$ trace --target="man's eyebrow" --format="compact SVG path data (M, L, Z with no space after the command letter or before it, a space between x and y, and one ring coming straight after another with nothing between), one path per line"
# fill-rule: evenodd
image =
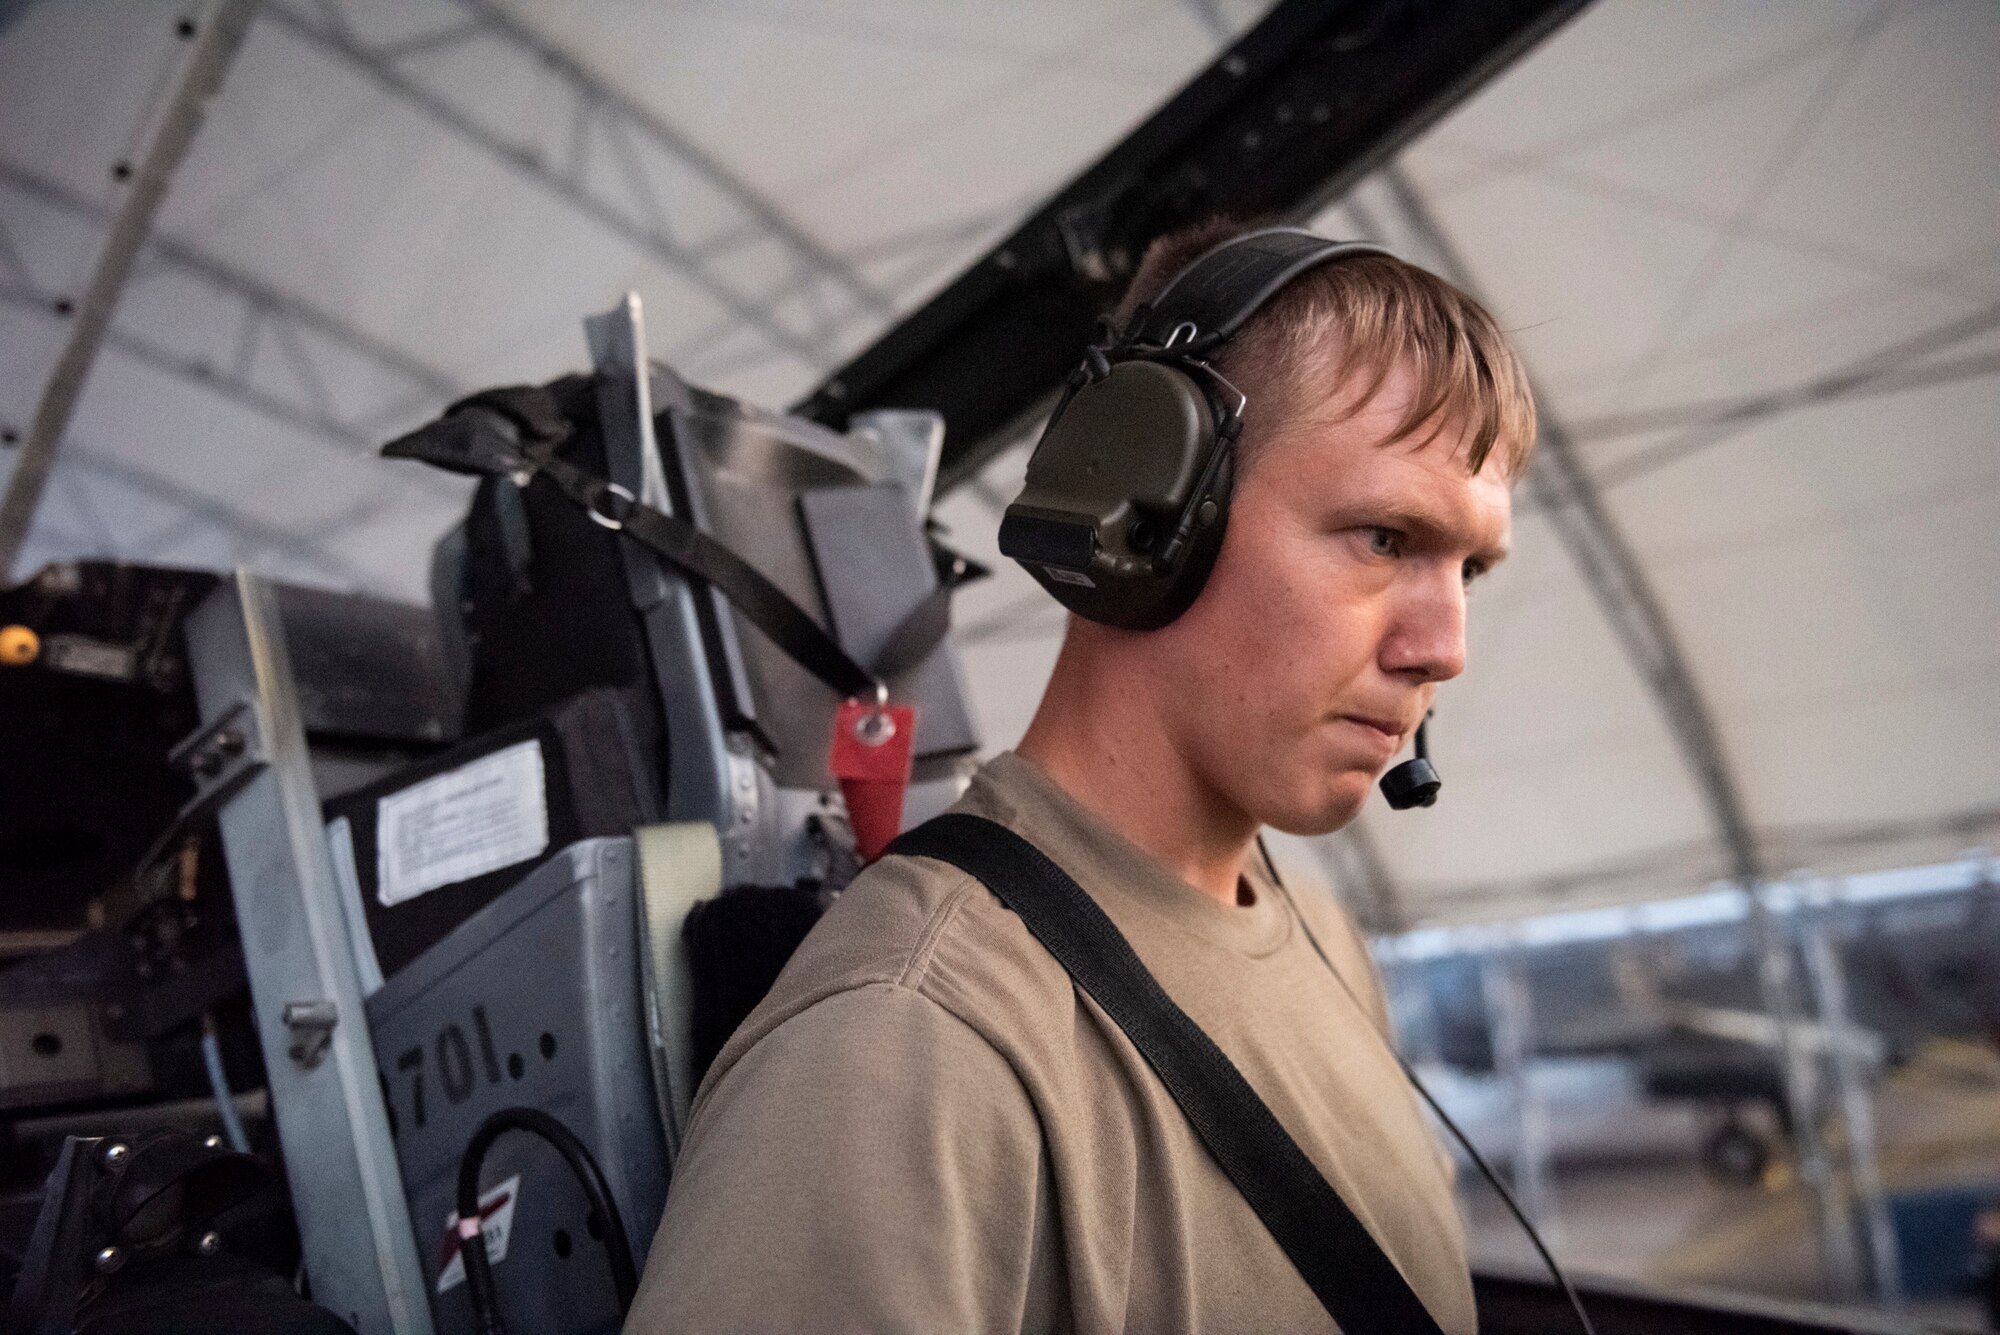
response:
M1371 522L1379 522L1428 541L1449 543L1458 537L1458 529L1450 520L1434 509L1400 500L1358 497L1340 507L1342 513L1352 513ZM1503 539L1494 544L1480 546L1470 553L1470 559L1478 560L1490 567L1506 559L1511 549L1510 543Z

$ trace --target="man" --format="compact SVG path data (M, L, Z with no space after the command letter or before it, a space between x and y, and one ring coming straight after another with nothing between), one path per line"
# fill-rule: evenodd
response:
M1524 466L1535 429L1523 373L1490 316L1434 276L1383 255L1348 255L1308 270L1266 303L1214 360L1250 402L1220 556L1193 606L1162 629L1132 632L1074 618L1037 715L1018 747L981 770L959 808L1003 823L1041 849L1087 889L1171 997L1224 1051L1398 1267L1444 1330L1470 1335L1476 1319L1449 1170L1387 1045L1384 997L1357 931L1331 901L1281 886L1259 854L1260 827L1320 835L1347 823L1426 713L1435 687L1463 669L1466 587L1506 554L1512 481ZM940 861L891 855L849 886L706 1076L629 1331L1327 1331L1334 1324L1131 1043L984 885ZM1161 240L1135 276L1125 314L1240 227L1216 223Z

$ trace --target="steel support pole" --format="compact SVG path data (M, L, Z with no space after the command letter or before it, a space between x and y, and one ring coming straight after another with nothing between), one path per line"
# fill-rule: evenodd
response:
M1794 944L1786 923L1772 903L1776 887L1763 878L1742 882L1747 894L1760 997L1776 1026L1778 1059L1790 1133L1801 1179L1813 1198L1824 1275L1833 1297L1854 1297L1860 1293L1851 1216L1836 1184L1820 1123L1823 1106L1820 1064L1802 1038L1803 1009L1799 994Z
M1522 1209L1552 1247L1557 1245L1549 1167L1550 1141L1546 1110L1534 1087L1532 1064L1534 1050L1532 997L1528 987L1522 949L1512 939L1485 959L1481 972L1481 984L1488 1017L1496 1074L1508 1089L1517 1128L1511 1175L1515 1194Z
M1811 883L1797 910L1805 969L1829 1050L1829 1065L1846 1132L1846 1154L1852 1195L1859 1214L1861 1250L1866 1258L1869 1286L1876 1301L1894 1306L1903 1300L1899 1249L1882 1176L1872 1088L1881 1066L1864 1055L1865 1034L1853 1025L1846 973L1834 931L1841 905L1824 882Z
M75 306L71 331L49 377L0 506L0 584L5 582L27 537L54 465L55 457L135 259L176 171L191 145L262 0L224 0L197 30L189 57L146 152L135 166L126 199L111 223L84 294Z

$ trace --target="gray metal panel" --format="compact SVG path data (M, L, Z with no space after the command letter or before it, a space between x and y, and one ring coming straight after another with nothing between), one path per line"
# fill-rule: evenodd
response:
M673 445L686 480L688 507L694 521L757 568L825 626L827 615L794 506L797 496L807 489L870 482L851 443L825 429L758 411L737 401L691 389L673 416ZM772 768L779 786L817 788L829 786L825 765L835 701L829 688L796 663L715 592L715 614L738 646L748 689L745 713L775 753Z
M630 838L584 840L561 851L390 980L366 1004L395 1118L396 1142L440 1331L472 1331L474 1319L463 1283L437 1296L459 1156L477 1125L499 1108L531 1105L559 1119L584 1141L603 1169L642 1263L665 1202L665 1143L652 1087L641 999L641 952L637 936L636 863ZM561 1159L532 1136L511 1132L494 1144L481 1179L487 1189L520 1175L505 1258L494 1267L503 1311L514 1330L561 1333L615 1328L618 1312L601 1245L589 1232L586 1201Z
M697 608L698 592L685 577L635 543L624 543L620 550L632 601L642 620L669 735L668 820L705 820L716 826L725 846L726 882L784 883L784 869L773 814L776 795L768 775L750 759L748 739L728 739L712 685L717 680ZM654 380L670 391L678 387L665 372L648 370L642 307L636 294L630 294L612 311L584 322L601 387L599 399L608 477L668 514L677 513L667 492L651 411Z
M806 489L797 503L838 640L859 662L874 663L904 618L937 587L937 575L917 520L911 515L907 492L897 483ZM964 701L956 646L947 638L923 661L890 682L897 699L917 706L916 754L919 759L970 752L978 743ZM830 728L818 742L822 757L832 741Z
M190 614L186 627L190 666L204 727L191 741L198 782L229 791L219 821L248 971L257 1031L314 1298L348 1319L360 1335L426 1335L433 1330L362 1004L352 950L327 845L276 595L270 584L241 571ZM322 1037L287 1024L287 1011L332 1018Z
M707 532L713 532L713 521L705 487L692 475L702 461L681 438L695 406L709 396L685 383L664 367L654 366L653 378L663 392L654 401L662 408L647 439L647 459L655 465L684 512L682 517ZM711 659L719 713L727 728L761 732L758 698L752 684L745 653L746 622L741 627L728 601L718 589L697 587L692 591L701 621L704 646ZM766 736L760 739L768 749L772 741Z
M850 419L848 437L854 445L874 448L880 464L876 471L882 480L900 483L910 500L913 514L920 524L929 516L947 426L941 414L930 410L886 408L857 413Z
M808 824L834 785L824 769L834 703L827 688L788 659L709 590L701 589L635 543L620 548L633 606L640 614L670 736L667 820L713 823L724 846L724 884L785 884L824 872ZM883 466L879 442L846 436L693 389L647 359L642 309L635 294L585 325L597 373L607 475L651 505L688 519L734 548L816 615L826 616L794 502L805 488L875 481ZM654 403L676 429L670 452L655 435ZM668 466L686 483L685 505L677 508L666 484ZM779 753L768 758L747 725L753 726ZM952 694L963 697L954 659L950 675Z

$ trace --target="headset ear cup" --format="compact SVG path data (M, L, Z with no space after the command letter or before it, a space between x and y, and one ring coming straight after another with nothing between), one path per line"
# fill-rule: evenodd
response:
M1029 462L1026 484L1000 525L1000 550L1022 564L1063 606L1083 618L1135 630L1163 627L1191 606L1205 585L1221 549L1234 477L1234 437L1246 399L1207 360L1280 290L1304 271L1347 255L1389 253L1369 243L1336 242L1292 226L1250 231L1215 246L1173 277L1150 303L1138 307L1113 346L1095 347L1077 373Z
M1206 513L1201 503L1215 497L1224 460L1217 457L1216 411L1206 391L1187 370L1168 363L1135 359L1117 364L1100 380L1080 385L1066 398L1031 457L1024 490L1008 509L999 533L1002 552L1018 561L1067 609L1087 619L1130 629L1151 629L1167 624L1191 602L1211 562L1226 494Z
M1216 464L1215 475L1206 495L1194 500L1195 528L1184 555L1172 572L1156 611L1157 621L1142 628L1155 629L1171 623L1191 607L1203 591L1224 545L1235 476L1235 450L1232 444L1223 444ZM1214 507L1208 518L1203 517L1206 507Z

